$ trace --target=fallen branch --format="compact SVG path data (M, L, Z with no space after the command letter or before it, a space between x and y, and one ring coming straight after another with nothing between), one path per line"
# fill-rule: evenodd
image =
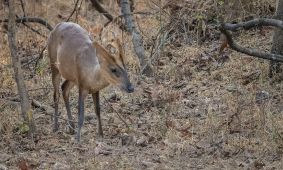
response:
M238 30L243 29L247 30L255 27L270 26L277 27L283 29L283 21L274 19L260 18L256 19L254 19L249 21L235 24L227 23L223 24L222 27L223 29L233 31L240 31Z
M4 99L0 98L0 101L3 101L4 103L4 104L16 106L20 107L21 105L20 106L20 101L13 100L9 99Z
M16 23L23 23L27 22L38 23L44 26L49 30L51 31L53 28L47 21L41 18L35 17L18 17L20 18L16 18ZM6 19L3 19L5 20L0 20L0 24L2 22L7 22L10 20Z
M274 24L277 22L273 22L269 23L269 25L264 22L258 22L262 20L258 20L256 23L253 19L252 21L254 22L244 22L247 24L242 23L236 24L223 24L220 26L220 30L226 37L227 42L232 49L239 52L252 56L264 59L267 59L272 61L283 62L283 56L281 55L276 54L268 53L263 52L256 49L249 48L243 47L239 45L233 40L232 36L227 30L227 29L236 31L240 28L248 28L255 27L259 25L259 23L264 24L262 23L266 24L263 26L276 26L270 24ZM283 29L283 22L282 23L281 21L277 23L277 27L278 26L282 24L282 26L279 27ZM270 20L274 20L272 19L267 19ZM253 26L250 24L253 23Z
M50 106L45 105L34 99L33 98L31 105L33 106L41 109L49 114L53 115L53 111L54 109Z

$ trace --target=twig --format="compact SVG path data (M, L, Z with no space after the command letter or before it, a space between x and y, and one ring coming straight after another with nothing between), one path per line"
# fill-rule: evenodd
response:
M76 1L76 2L73 10L66 21L67 22L68 22L76 10L79 2L79 0Z
M26 15L23 1L24 0L20 0L21 6L23 13L24 18Z
M76 14L75 21L78 22L78 16L80 12L81 7L83 2L83 0L81 0L79 7L76 11Z
M33 28L29 25L25 23L21 23L32 31L45 38L46 38L48 37L42 34L37 30ZM18 17L20 16L16 15L17 18L20 18Z
M97 11L105 16L109 21L113 21L114 17L106 10L105 10L101 4L96 0L91 0L93 6ZM115 23L117 23L118 26L119 24L120 29L125 30L127 30L125 25L120 21L119 20Z
M117 115L120 120L125 124L128 129L129 129L129 126L126 122L121 116L112 106L107 99L103 96L103 97L106 102L111 108L111 109L115 110L114 111Z
M41 36L45 38L46 38L48 37L44 35L37 30L36 30L30 26L25 23L21 23L32 31Z
M34 73L35 73L38 65L39 59L40 61L43 57L43 54L46 48L47 48L47 44L46 44L41 51L38 58L37 59L35 63L34 69Z
M113 18L113 20L110 20L104 24L104 27L106 27L112 22L117 23L118 19L119 19L125 16L125 14L121 14L123 15L115 16L117 17ZM137 12L132 12L128 15L154 15L154 13L146 12L139 11Z
M112 21L113 20L113 16L107 11L103 8L101 4L96 0L91 0L92 3L94 8L100 13L104 15L108 20Z
M4 101L5 104L14 105L15 105L20 107L20 101L16 101L8 99L3 98L5 99L0 98L0 101Z

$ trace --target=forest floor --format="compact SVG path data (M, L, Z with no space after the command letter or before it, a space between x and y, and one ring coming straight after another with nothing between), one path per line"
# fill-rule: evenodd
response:
M10 63L7 35L1 31L0 62L0 158L0 168L15 169L27 167L33 169L202 169L283 169L283 85L280 77L272 79L268 77L268 61L253 58L226 48L219 56L219 48L221 43L217 34L206 40L202 44L192 43L177 45L170 43L165 43L164 47L153 61L154 76L149 78L144 76L140 76L134 54L130 48L126 48L126 54L130 56L128 63L130 77L135 86L135 92L131 94L122 93L116 86L107 88L101 91L101 110L104 135L104 140L98 140L96 133L96 120L93 103L90 95L86 100L85 109L86 120L82 132L82 141L77 143L74 136L67 133L66 111L61 98L60 103L60 130L56 133L52 132L51 114L39 108L33 107L36 130L33 141L27 137L21 124L19 107L13 73ZM24 64L24 71L30 98L50 107L53 107L53 91L48 60L45 56L39 69L34 76L32 64ZM271 46L273 29L269 28L236 33L236 40L245 46L258 48L264 51L269 51ZM34 43L35 33L26 30L19 33L19 45L24 57L33 57L45 43L44 38L38 38L38 43ZM157 33L160 23L153 19L157 17L148 17L140 26L146 42ZM73 89L71 97L71 104L73 116L77 119L77 90ZM127 126L119 119L118 114L126 121ZM147 25L155 25L149 30ZM56 23L59 19L51 21ZM149 48L146 54L150 54Z

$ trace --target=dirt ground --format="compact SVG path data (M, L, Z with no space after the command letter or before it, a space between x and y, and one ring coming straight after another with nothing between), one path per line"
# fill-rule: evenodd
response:
M200 43L195 34L189 37L190 41L186 43L179 38L176 33L167 32L169 36L165 38L164 43L160 49L153 48L156 39L160 38L160 43L165 31L156 36L161 27L170 31L170 18L165 19L168 14L154 13L154 9L158 9L154 3L141 4L136 8L140 10L150 9L155 15L137 16L138 26L144 39L147 55L156 56L151 60L155 76L149 77L140 75L136 59L132 49L130 36L125 35L124 40L130 77L135 86L135 92L131 94L122 93L117 87L111 86L101 91L101 110L104 136L103 140L97 139L96 130L97 121L91 96L87 98L85 106L85 122L82 132L82 141L77 143L74 135L67 134L66 110L60 98L60 130L56 133L52 132L51 114L41 108L33 107L36 130L33 140L29 139L21 122L19 103L10 60L7 35L2 27L0 34L0 117L0 169L106 169L243 169L263 169L278 170L283 169L283 87L280 76L272 79L268 77L268 61L247 56L227 48L219 55L219 48L221 44L219 31L209 23L206 28L208 36ZM31 100L35 100L52 108L53 104L53 91L48 60L45 55L34 75L34 62L23 64L25 77ZM74 4L64 0L36 2L34 6L27 6L28 15L45 17L53 26L67 17L72 10ZM45 44L46 39L24 27L19 25L18 35L19 53L22 57L30 60L37 57L39 52ZM272 38L273 29L268 27L235 33L235 37L238 42L248 47L254 47L268 52L272 44ZM92 27L91 23L100 23L95 19L94 10L83 0L79 23L87 29ZM77 119L77 89L73 89L71 96L71 105L73 116ZM40 26L33 25L47 36L49 32ZM1 13L5 17L8 9L0 9ZM121 122L119 114L126 123ZM29 0L27 4L33 1Z

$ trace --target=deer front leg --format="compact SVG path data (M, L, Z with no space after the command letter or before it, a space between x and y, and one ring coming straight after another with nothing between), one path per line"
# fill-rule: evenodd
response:
M80 87L79 90L79 100L78 104L79 102L78 107L78 126L77 137L77 141L80 142L81 134L81 129L83 125L84 121L84 101L88 93L88 90L86 90Z
M98 123L97 126L97 130L99 138L103 139L101 138L103 138L103 134L102 125L100 114L100 107L99 94L99 90L98 92L92 93L93 101L95 106L95 110L97 118Z

